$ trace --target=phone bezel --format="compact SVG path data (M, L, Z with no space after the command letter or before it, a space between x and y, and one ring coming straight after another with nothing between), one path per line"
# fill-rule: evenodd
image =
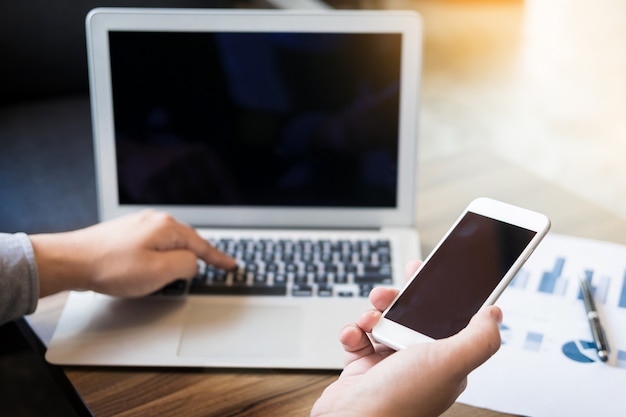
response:
M411 345L434 340L430 337L386 318L386 314L396 302L401 295L411 284L423 268L468 212L474 213L497 220L528 229L537 232L505 275L483 303L481 308L494 304L524 263L547 233L550 227L550 220L544 214L488 198L481 197L472 201L459 216L433 250L410 278L390 305L383 313L381 318L372 331L374 339L397 350L403 349Z

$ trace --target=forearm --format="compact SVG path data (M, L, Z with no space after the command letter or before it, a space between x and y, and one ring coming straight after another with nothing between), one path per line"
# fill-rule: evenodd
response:
M65 233L31 235L30 238L33 248L39 273L39 296L42 297L66 290L73 290L86 289L91 272L90 268L92 259L89 248L91 243L85 242L80 239L79 232L69 232Z
M178 222L168 214L147 210L86 228L66 233L31 235L31 239L39 272L40 297L66 290L90 290L120 297L136 297L148 295L178 278L192 278L197 271L197 258L225 269L236 267L236 261L219 252L203 239L191 228Z

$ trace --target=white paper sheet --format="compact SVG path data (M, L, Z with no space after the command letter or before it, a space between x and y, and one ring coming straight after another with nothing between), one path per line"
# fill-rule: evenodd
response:
M553 234L549 234L536 250L497 302L505 314L501 329L503 343L497 354L470 375L468 387L458 400L463 403L504 412L537 417L552 416L626 416L626 246L604 242ZM592 286L611 349L608 363L600 362L592 343L591 333L579 288L578 274L584 274L591 279Z

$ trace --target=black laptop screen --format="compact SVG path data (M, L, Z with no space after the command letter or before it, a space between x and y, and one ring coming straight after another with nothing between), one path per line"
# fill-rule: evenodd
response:
M121 204L295 207L395 207L397 200L401 34L392 34L133 32L113 31L109 33L119 199Z

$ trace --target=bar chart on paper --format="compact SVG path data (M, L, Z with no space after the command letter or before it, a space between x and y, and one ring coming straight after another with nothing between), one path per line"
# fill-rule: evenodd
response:
M539 417L555 415L555 404L558 404L558 415L582 416L586 415L623 416L623 407L613 401L623 401L623 390L626 385L626 289L626 246L610 243L554 234L549 234L510 283L496 304L502 308L504 315L501 331L502 346L496 355L470 375L469 387L458 400L468 404L509 413ZM589 282L609 340L610 350L609 360L606 364L600 360L596 351L581 293L579 283L581 277ZM586 396L571 396L579 390L578 381L592 381L585 385ZM590 402L586 398L610 398L600 404L596 401Z
M566 311L565 306L583 312L582 294L580 290L578 280L582 276L590 283L595 300L601 306L605 321L618 324L611 333L615 333L614 342L618 335L617 329L626 328L626 248L620 245L551 235L541 245L537 251L513 279L508 290L510 296L520 292L536 301L548 304L547 312L552 310L549 306L559 306L560 311ZM591 334L586 338L565 341L560 348L562 354L567 358L579 363L588 363L597 361ZM528 350L541 351L544 341L552 340L549 335L532 328L533 324L541 327L541 320L536 319L525 332L522 348ZM626 345L615 346L615 366L626 369ZM558 311L550 314L546 319L554 320L560 315ZM511 326L504 324L507 334L514 331Z
M577 294L577 299L582 300L582 295L579 291L576 273L583 275L591 284L596 301L606 304L610 288L616 292L616 307L626 309L626 259L624 259L624 270L618 271L620 275L612 276L605 274L601 275L593 270L588 268L574 269L573 274L564 274L563 270L567 259L562 256L557 256L554 260L554 264L550 269L540 273L540 279L536 289L540 293L548 294L556 296L566 296L569 286L575 286L574 290ZM528 267L524 268L515 276L510 285L511 288L523 289L527 289L529 278L531 273ZM581 263L578 260L570 263Z

